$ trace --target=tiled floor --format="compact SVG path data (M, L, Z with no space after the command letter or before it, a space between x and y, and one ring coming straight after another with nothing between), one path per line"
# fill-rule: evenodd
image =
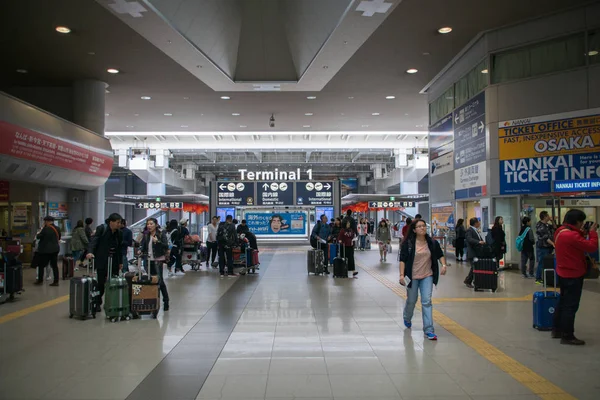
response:
M420 313L416 311L412 331L402 327L403 299L383 284L394 286L398 275L396 262L380 263L377 251L357 253L357 261L370 271L361 270L357 279L306 276L305 246L289 249L281 248L261 253L262 268L259 275L220 280L216 271L189 272L185 277L168 278L172 309L157 320L132 321L112 324L101 318L87 321L68 320L66 302L21 316L0 325L0 399L173 399L177 400L308 399L509 399L526 400L538 398L530 389L443 328L435 326L440 339L435 343L423 339ZM473 293L460 284L468 268L453 265L435 292L435 309L578 399L600 399L597 375L600 365L600 341L593 336L600 326L597 310L600 294L586 290L577 321L578 334L589 342L582 349L563 346L531 328L531 302L521 298L537 289L532 282L508 273L506 291L495 293ZM0 306L0 317L67 294L67 285L40 288L29 285L19 302ZM488 298L505 301L479 301Z

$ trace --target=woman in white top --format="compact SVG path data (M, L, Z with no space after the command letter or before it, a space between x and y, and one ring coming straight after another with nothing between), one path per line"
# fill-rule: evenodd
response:
M364 252L366 245L366 237L368 233L368 225L365 218L361 218L359 223L357 227L359 238L359 242L360 250Z
M206 241L207 249L207 268L214 263L217 255L218 245L217 241L218 221L218 217L214 216L211 222L207 227L208 233L208 237ZM212 260L211 257L211 252L212 254Z

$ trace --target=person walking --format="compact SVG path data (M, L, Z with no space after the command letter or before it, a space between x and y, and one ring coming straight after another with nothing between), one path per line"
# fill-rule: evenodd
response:
M390 230L388 225L384 219L382 219L379 224L377 228L376 238L378 242L379 246L380 258L380 262L386 261L387 257L387 246L391 241L391 235Z
M368 224L366 218L361 218L360 222L358 226L360 250L365 252L366 246L366 238L368 234Z
M520 231L518 236L526 235L525 236L523 241L523 245L521 253L521 270L523 278L534 278L534 273L535 257L534 252L535 238L532 230L531 229L531 218L527 217L523 217ZM527 269L527 263L529 260L529 269Z
M565 214L563 225L557 229L552 242L556 249L556 259L557 265L556 270L560 283L560 298L554 316L551 338L561 338L561 344L572 345L584 345L585 341L576 338L574 334L575 317L580 303L585 275L588 269L588 261L586 254L598 251L598 224L594 222L587 231L583 229L586 215L582 210L572 209Z
M78 270L81 263L82 254L83 254L89 244L89 241L85 233L84 222L83 220L78 220L76 226L72 232L71 245L71 250L73 259L76 264L75 270Z
M60 244L61 234L59 228L54 225L54 219L51 215L44 218L44 226L41 231L37 234L38 244L37 254L38 256L38 275L35 284L40 286L43 282L45 267L50 263L53 273L54 279L50 286L59 286L59 281L58 262L57 258L60 250Z
M473 282L474 278L473 269L473 263L476 256L477 249L485 244L485 242L479 230L481 224L478 218L474 217L469 220L470 226L465 235L465 240L467 244L467 259L470 264L470 269L469 273L465 279L464 284L469 288L473 288Z
M208 236L206 240L207 250L207 265L206 263L207 268L212 264L213 264L216 258L218 247L217 239L218 223L218 218L215 216L213 216L210 224L207 225Z
M337 238L338 242L343 248L343 252L341 256L347 258L347 263L349 273L352 273L352 278L356 277L359 274L355 267L354 250L354 241L356 237L355 231L352 227L351 221L347 220L345 224L342 228Z
M536 284L543 284L542 280L543 262L545 257L552 253L554 246L554 231L550 215L546 210L539 213L539 220L536 225L536 231L537 241L536 246L537 266L535 274Z
M400 251L400 262L399 266L400 272L399 283L407 288L407 297L403 315L404 325L411 329L414 310L420 291L423 325L423 330L426 338L430 340L437 340L433 324L432 296L433 286L438 284L440 274L445 276L447 269L446 259L438 242L432 239L427 233L427 226L424 220L416 220L409 227L407 239L403 241ZM440 260L442 264L441 271L438 264Z
M329 268L328 270L329 260L329 246L327 242L331 234L331 229L327 222L327 216L323 213L320 218L320 219L314 227L310 237L313 238L314 248L321 249L323 252L325 268L325 274L329 274Z
M233 248L237 243L237 237L235 225L233 223L233 217L227 214L225 223L219 226L217 234L219 261L219 269L221 278L225 277L225 265L227 265L227 270L229 277L235 277L239 275L234 273L233 260Z
M455 229L455 251L456 261L460 262L464 261L464 254L465 242L466 230L464 224L464 219L460 218L457 222Z
M166 232L159 229L158 221L154 218L150 218L146 220L147 233L144 234L140 244L140 252L146 256L149 274L158 276L159 286L163 301L163 311L169 311L169 296L166 284L164 280L163 265L166 261L166 256L169 246Z
M402 228L401 233L403 239L401 240L404 241L407 237L409 228L413 221L412 218L408 217L405 222L405 224Z
M492 248L495 258L498 263L503 259L506 252L506 234L503 227L503 217L497 216L495 219L495 221L490 233L492 241Z

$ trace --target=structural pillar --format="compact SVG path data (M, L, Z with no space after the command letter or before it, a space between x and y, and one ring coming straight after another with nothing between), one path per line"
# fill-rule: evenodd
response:
M157 198L164 196L166 193L166 185L163 183L147 183L147 195L149 196L153 196ZM148 209L147 214L148 217L157 212L155 211L157 210L149 210ZM148 200L150 201L154 200L153 198L152 200Z
M103 82L94 80L80 80L73 83L73 122L100 135L104 136L105 130L105 97L107 84ZM98 225L104 223L105 217L105 188L103 184L101 187L90 191L86 191L84 198L84 213L86 217L90 217L94 219L94 224Z

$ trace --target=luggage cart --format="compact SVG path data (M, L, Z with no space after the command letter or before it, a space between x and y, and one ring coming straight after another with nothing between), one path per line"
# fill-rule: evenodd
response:
M200 270L200 268L202 261L199 255L199 249L200 243L189 243L183 245L181 258L182 256L182 266L188 264L194 272Z

